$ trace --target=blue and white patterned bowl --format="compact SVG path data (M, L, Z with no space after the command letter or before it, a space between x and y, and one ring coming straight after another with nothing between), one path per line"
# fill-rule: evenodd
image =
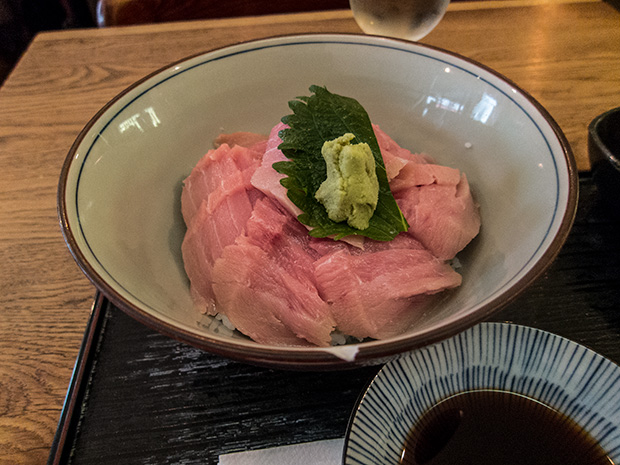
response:
M463 391L479 389L496 389L519 393L538 400L570 417L596 439L614 463L620 462L620 367L598 354L570 340L539 330L517 325L498 323L483 323L440 343L418 350L385 365L371 384L353 414L345 442L343 460L343 465L378 465L399 463L407 435L423 413L442 399Z

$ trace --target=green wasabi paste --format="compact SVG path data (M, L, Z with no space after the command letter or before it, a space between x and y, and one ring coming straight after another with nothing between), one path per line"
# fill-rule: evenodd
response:
M327 177L316 192L315 197L325 208L331 220L337 222L347 221L348 225L354 228L362 230L368 228L370 219L373 215L378 202L379 184L376 173L375 160L369 145L365 143L350 144L355 137L353 133L347 133L342 136L323 144L321 152L326 164Z

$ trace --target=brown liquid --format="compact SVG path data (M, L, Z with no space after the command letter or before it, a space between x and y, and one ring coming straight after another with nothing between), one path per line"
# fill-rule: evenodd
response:
M605 452L591 436L571 419L551 408L531 398L503 391L479 390L456 394L439 403L426 412L410 433L405 444L401 465L463 465L467 464L486 465L570 465L614 465Z

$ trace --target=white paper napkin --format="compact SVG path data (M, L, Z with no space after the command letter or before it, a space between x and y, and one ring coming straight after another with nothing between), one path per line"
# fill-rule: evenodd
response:
M274 448L227 454L219 457L219 465L289 465L293 464L298 465L340 465L342 461L342 455L344 443L344 438L319 441L294 445L283 446Z

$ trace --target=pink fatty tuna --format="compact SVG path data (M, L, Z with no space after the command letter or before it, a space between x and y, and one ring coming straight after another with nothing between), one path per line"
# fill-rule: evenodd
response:
M212 275L213 287L220 309L239 330L258 342L269 344L304 345L306 341L321 346L329 345L335 324L329 305L318 294L312 265L320 255L309 246L310 237L304 227L292 216L267 197L258 201L251 217L247 223L246 234L239 237L235 244L225 248L221 258L216 261Z
M335 330L359 340L389 338L403 333L414 325L437 293L461 285L461 277L448 262L477 235L480 227L480 216L465 176L457 170L435 164L429 156L413 153L401 147L378 127L374 127L395 199L410 225L409 231L388 242L356 239L352 241L313 238L296 217L301 211L289 200L272 163L287 159L278 148L281 141L277 133L286 126L281 123L273 128L268 138L251 132L219 135L212 149L200 160L183 184L182 213L187 226L182 252L195 306L203 313L225 315L238 330L257 342L270 345L303 346L329 346Z
M260 162L265 144L260 142L256 145L248 148L236 145L231 148L225 143L215 150L211 150L203 157L185 180L182 192L182 213L188 229L182 245L182 253L186 272L191 282L191 291L194 302L203 311L214 316L217 312L211 282L211 272L216 260L220 257L225 247L234 243L237 237L245 232L246 224L252 213L256 194L250 183L250 177Z

